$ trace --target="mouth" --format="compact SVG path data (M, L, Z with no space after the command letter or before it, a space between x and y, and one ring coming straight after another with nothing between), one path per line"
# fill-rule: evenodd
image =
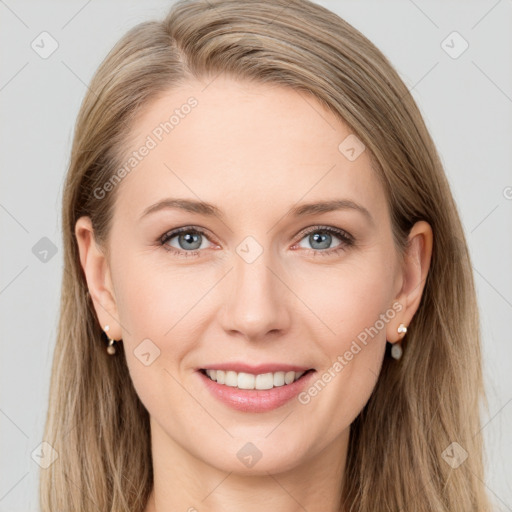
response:
M214 398L231 408L244 413L265 413L289 404L294 404L293 399L303 391L310 383L316 371L311 368L286 365L261 365L256 367L238 363L223 364L221 368L214 367L198 369L196 373L200 378L202 384Z
M289 386L304 378L309 374L315 371L314 369L308 369L299 371L291 370L260 373L238 372L231 370L212 369L199 369L199 372L212 381L223 386L245 390L269 390L276 388Z

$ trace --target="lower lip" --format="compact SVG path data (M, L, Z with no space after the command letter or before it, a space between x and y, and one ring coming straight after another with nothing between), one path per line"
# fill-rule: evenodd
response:
M197 371L200 377L213 396L230 407L243 412L264 412L273 410L284 405L298 395L304 388L312 377L317 372L313 371L306 373L296 381L290 384L276 387L266 390L245 390L217 383L201 372Z

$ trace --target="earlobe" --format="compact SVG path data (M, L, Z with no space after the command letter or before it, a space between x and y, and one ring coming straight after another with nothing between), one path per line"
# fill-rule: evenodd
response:
M387 332L387 340L392 343L399 341L405 334L399 330L400 323L408 327L419 306L430 266L433 244L433 235L431 227L426 221L418 221L413 227L409 234L407 247L404 256L402 268L402 287L396 299L403 307L399 315L395 316L395 321L389 325L389 332Z
M75 234L78 246L81 266L85 275L90 296L94 306L98 320L102 329L107 325L109 326L109 337L116 339L121 339L121 331L118 319L118 313L107 259L95 240L91 219L87 216L83 216L78 219L75 226Z

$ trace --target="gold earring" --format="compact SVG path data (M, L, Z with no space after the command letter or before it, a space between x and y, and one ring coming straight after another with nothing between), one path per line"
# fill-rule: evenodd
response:
M393 343L391 349L391 355L395 360L399 360L402 357L403 351L401 344L398 340L397 342ZM403 337L407 332L407 326L404 325L406 324L401 323L397 329L397 332L403 336L400 337Z
M107 352L109 355L113 355L116 353L115 340L111 339L108 335L108 332L110 328L109 325L105 325L104 330L105 333L109 339L109 342L107 348Z

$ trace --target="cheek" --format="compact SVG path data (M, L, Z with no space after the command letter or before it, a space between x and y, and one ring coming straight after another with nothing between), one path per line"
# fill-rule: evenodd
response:
M328 268L315 272L314 278L304 282L300 292L315 313L322 322L319 326L326 335L324 339L325 351L331 356L348 349L351 341L357 339L364 341L365 333L372 332L370 339L385 337L386 322L383 323L381 315L393 316L392 299L393 269L387 263L386 257L375 252L366 255L357 261L340 265L338 269Z
M118 275L119 283L116 287L119 317L123 328L123 342L127 365L133 385L140 399L151 415L155 416L165 424L173 421L172 411L179 407L185 411L191 406L190 400L178 382L183 380L181 367L188 354L192 351L199 335L195 335L191 321L194 317L193 305L197 303L199 290L197 286L183 286L191 279L185 280L178 272L168 269L156 268L141 259L135 259L128 265L123 266L123 275ZM187 412L198 414L194 409Z
M324 435L329 438L350 424L365 405L375 387L384 355L387 325L397 314L392 307L394 297L392 295L393 270L384 254L370 253L356 263L340 266L339 272L333 272L331 268L325 271L325 281L329 285L318 289L319 275L315 275L315 285L304 285L301 292L321 320L309 333L317 342L318 348L324 357L316 381L299 397L300 401L310 413L314 410L318 417L331 416L331 423Z
M115 284L118 313L123 333L123 341L127 362L134 384L142 399L145 394L144 389L150 393L152 389L161 389L162 379L170 378L166 370L174 375L178 373L180 363L196 342L193 331L190 327L190 320L194 315L193 306L198 300L198 286L185 286L190 279L184 280L179 269L159 268L146 261L150 259L147 254L121 262Z
M130 258L126 257L119 265L120 270L116 277L116 299L120 320L123 325L124 333L132 342L136 342L141 336L163 340L171 339L175 330L179 330L180 323L187 321L186 315L198 298L198 291L202 286L197 280L197 276L181 267L161 264L166 261L149 252L137 254L136 251Z

